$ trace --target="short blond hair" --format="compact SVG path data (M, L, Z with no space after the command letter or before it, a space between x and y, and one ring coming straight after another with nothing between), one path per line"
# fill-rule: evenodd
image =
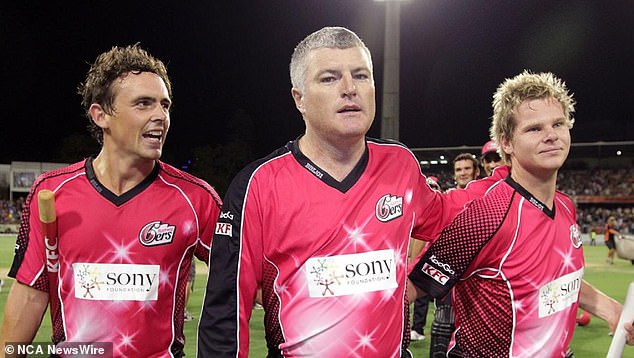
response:
M516 126L515 120L515 112L521 103L528 100L551 98L555 100L561 104L568 127L572 129L574 122L573 116L575 101L572 94L568 90L564 82L553 74L549 72L543 73L533 73L526 69L522 73L501 83L494 94L492 103L493 113L490 131L490 138L497 143L500 148L499 152L506 163L510 163L510 158L501 148L502 137L508 140L512 139L512 134Z

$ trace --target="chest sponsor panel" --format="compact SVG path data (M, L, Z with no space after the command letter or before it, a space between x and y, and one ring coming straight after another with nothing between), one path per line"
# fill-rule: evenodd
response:
M86 263L73 263L73 268L74 288L75 298L87 300L135 301L153 301L158 299L158 292L160 272L160 265L120 264Z
M552 281L540 287L538 299L539 301L539 309L538 313L540 318L548 316L564 310L576 302L577 302L581 285L583 274L583 269L570 273Z
M394 250L388 249L356 254L337 255L333 256L313 258L308 259L303 268L306 275L310 297L329 297L350 295L396 288L397 287L395 257Z

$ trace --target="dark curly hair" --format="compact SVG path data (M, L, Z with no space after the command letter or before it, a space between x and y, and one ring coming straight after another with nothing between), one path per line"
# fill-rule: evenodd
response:
M167 74L166 66L159 60L152 56L137 44L125 47L114 47L110 50L99 55L87 74L86 80L78 86L78 94L82 96L82 106L88 119L88 129L91 134L99 143L103 144L103 130L95 124L90 116L89 109L93 103L99 104L107 114L112 114L115 109L113 105L116 94L113 84L117 79L129 73L151 72L159 76L164 82L171 100L172 94L171 84Z

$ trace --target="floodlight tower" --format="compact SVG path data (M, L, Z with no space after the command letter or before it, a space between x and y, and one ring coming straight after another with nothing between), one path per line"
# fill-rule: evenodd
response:
M399 65L400 59L400 7L402 0L376 0L379 1L384 1L386 6L385 13L384 52L383 77L382 107L381 126L381 138L386 138L399 140L399 88L400 84L399 75L400 69Z

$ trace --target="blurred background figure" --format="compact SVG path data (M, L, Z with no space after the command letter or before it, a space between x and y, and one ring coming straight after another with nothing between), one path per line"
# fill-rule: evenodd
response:
M453 162L454 168L454 179L456 183L456 188L464 189L469 182L478 178L480 173L479 165L478 161L473 154L469 153L462 153L455 157Z
M503 164L502 159L498 151L498 145L494 141L490 140L483 145L481 152L481 160L480 160L486 176L490 176L493 169Z
M613 260L616 247L615 240L616 236L622 237L619 231L616 230L616 219L614 216L610 216L607 221L605 226L604 237L605 244L608 248L608 252L606 262L613 265Z

